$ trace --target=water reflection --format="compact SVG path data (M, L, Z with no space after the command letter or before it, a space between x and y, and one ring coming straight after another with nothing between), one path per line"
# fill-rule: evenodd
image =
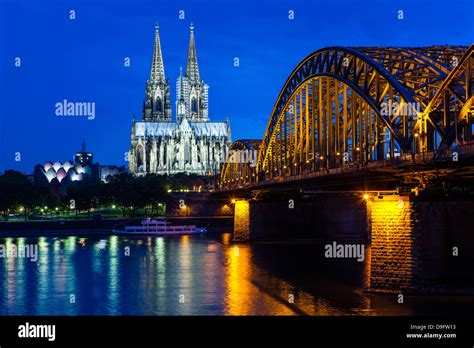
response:
M436 298L428 305L425 298L407 297L404 306L398 305L396 296L373 295L363 291L369 274L366 266L353 260L328 260L323 257L323 246L314 244L284 244L280 243L238 244L230 243L230 233L213 237L196 236L126 238L117 236L99 237L74 237L2 238L0 243L7 246L39 243L38 263L22 258L0 258L0 315L255 315L396 315L428 313L434 308L443 308L443 311L472 312L474 305L469 301L454 302L452 298ZM70 301L73 294L76 302Z
M249 266L250 256L247 248L242 248L235 244L234 246L228 247L225 254L226 258L226 281L227 287L225 303L225 309L227 314L232 315L243 315L250 314L252 309L251 307L253 298L254 298L251 293L251 267Z
M120 259L118 253L119 253L118 246L118 236L111 236L108 251L109 251L108 278L109 279L108 286L108 290L107 305L109 309L109 314L119 314L118 308L119 306L119 288L120 284L119 273L119 267Z

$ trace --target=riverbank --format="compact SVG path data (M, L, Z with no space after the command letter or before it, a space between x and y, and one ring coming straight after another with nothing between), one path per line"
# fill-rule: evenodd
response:
M122 219L109 219L95 220L91 219L71 220L28 221L0 222L0 236L19 236L42 235L61 235L65 234L69 235L100 234L110 234L114 226L128 223L137 224L141 218L131 218ZM165 218L173 224L193 224L199 227L206 227L209 233L226 230L232 233L233 227L233 219L229 216L223 216L221 217L171 217Z

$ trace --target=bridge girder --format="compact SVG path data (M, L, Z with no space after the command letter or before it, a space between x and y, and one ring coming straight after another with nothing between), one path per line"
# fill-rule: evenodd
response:
M229 148L220 173L219 180L220 187L237 187L256 182L256 173L255 169L258 158L258 150L262 140L252 140L247 139L234 141Z
M422 48L360 47L327 47L314 52L301 61L289 76L274 105L259 151L256 170L252 172L257 181L278 177L286 177L357 163L366 163L405 154L415 154L438 150L455 142L459 144L472 139L473 83L474 76L473 47L445 46ZM230 178L246 171L245 165L223 166L221 181L231 185ZM252 181L243 179L238 185L248 184ZM236 148L244 145L236 143Z

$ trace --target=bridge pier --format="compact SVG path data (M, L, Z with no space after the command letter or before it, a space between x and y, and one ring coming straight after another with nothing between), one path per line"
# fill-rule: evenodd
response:
M375 292L415 292L421 285L421 269L422 259L421 237L416 226L417 218L413 202L406 196L395 196L371 197L367 199L367 221L370 239L369 278L368 290Z
M250 213L250 204L248 200L236 200L234 210L234 241L246 241L250 240L250 220L251 222Z
M323 196L300 197L292 201L288 197L268 200L235 201L234 239L241 241L270 240L294 240L315 239L325 243L364 244L370 249L366 260L368 272L367 290L372 292L393 293L460 293L472 293L474 288L474 275L470 267L474 262L474 234L469 232L472 228L472 213L474 209L474 202L466 200L421 199L417 197L393 195L375 195L364 198L360 196Z
M380 292L431 293L451 293L453 288L462 293L473 293L474 285L474 275L470 266L474 263L474 235L469 232L472 228L471 214L474 210L474 202L469 200L450 200L430 199L402 196L386 196L382 198L372 197L367 202L367 214L371 243L369 272L370 276L369 291Z

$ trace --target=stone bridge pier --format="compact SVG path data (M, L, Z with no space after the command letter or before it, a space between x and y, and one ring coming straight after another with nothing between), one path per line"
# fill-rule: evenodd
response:
M369 276L367 290L372 292L417 294L462 293L474 294L474 243L473 222L474 202L470 200L432 198L392 195L369 195L365 196L361 195L319 195L295 199L247 200L236 200L234 212L234 240L239 241L274 240L294 240L315 239L324 242L353 243L364 244L368 247L368 255L365 260Z

